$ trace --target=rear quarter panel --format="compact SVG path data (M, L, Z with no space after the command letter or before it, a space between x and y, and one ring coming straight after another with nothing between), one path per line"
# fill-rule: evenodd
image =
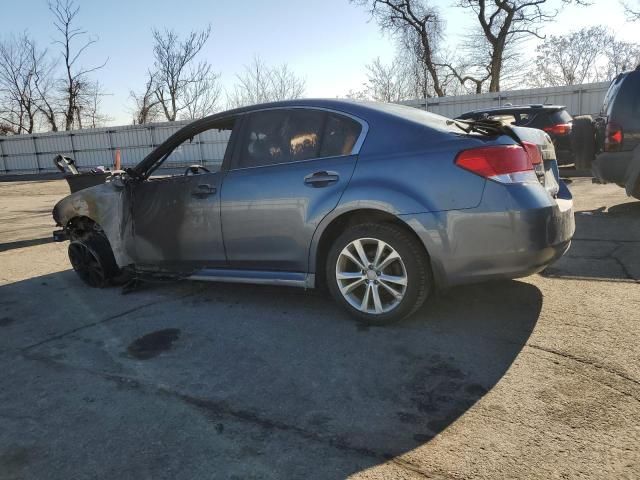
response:
M477 207L481 200L486 180L458 167L454 163L457 153L462 150L476 146L483 146L483 142L460 137L454 134L426 137L424 143L418 148L407 150L399 149L394 152L369 150L360 156L352 178L340 202L340 207L355 206L365 203L395 214L419 213L458 209L467 209Z
M370 131L359 157L353 175L336 208L323 219L313 236L310 259L310 272L316 271L315 258L318 245L324 231L335 219L349 212L365 209L383 211L402 219L402 215L444 211L473 209L481 203L486 180L456 166L454 160L459 151L496 142L494 137L490 140L462 135L453 132L434 131L423 126L403 125L398 129L389 127L378 130L370 124ZM426 245L428 250L434 245ZM429 241L425 236L422 241Z

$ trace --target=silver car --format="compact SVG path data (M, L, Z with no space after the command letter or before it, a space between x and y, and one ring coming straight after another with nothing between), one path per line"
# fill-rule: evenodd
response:
M73 193L56 204L52 215L62 230L55 235L58 240L69 240L70 263L83 281L94 287L104 287L125 274L138 278L157 275L198 280L286 285L307 288L325 286L348 312L369 323L384 324L413 314L436 289L489 279L522 277L542 270L568 249L574 230L571 194L558 177L554 148L544 131L498 125L493 122L459 122L409 107L388 104L334 100L298 100L253 106L220 113L191 123L166 140L136 166L112 175L105 183ZM155 175L172 152L191 146L211 130L229 134L223 161L217 168L194 164L175 175Z

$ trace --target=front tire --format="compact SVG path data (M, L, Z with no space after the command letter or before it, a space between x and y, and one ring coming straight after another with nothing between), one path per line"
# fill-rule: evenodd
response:
M94 234L82 239L72 240L69 245L68 250L69 259L74 270L83 282L89 286L96 288L102 288L108 286L121 272L116 262L112 251L108 241L104 236L98 234Z
M432 277L428 257L421 243L405 229L395 224L364 224L350 227L336 239L330 249L327 259L326 274L329 290L336 301L355 317L370 324L383 325L398 321L411 315L422 306L432 288Z

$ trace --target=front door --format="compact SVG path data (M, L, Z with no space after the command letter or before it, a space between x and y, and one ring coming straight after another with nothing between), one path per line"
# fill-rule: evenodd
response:
M356 164L355 146L362 130L361 124L352 118L326 111L300 108L266 110L251 114L246 120L232 167L226 174L222 190L221 211L225 246L230 267L255 270L274 270L296 272L308 272L308 254L313 234L318 224L337 204L350 179Z
M187 126L180 131L177 138L167 140L168 145L161 160L150 168L159 174L133 186L130 199L133 218L133 256L136 264L143 268L157 267L187 273L204 268L224 267L226 263L220 215L220 194L224 174L223 165L229 162L236 135L235 125L239 125L235 117L218 119L211 123L205 122L201 128ZM189 165L195 166L185 169Z
M135 258L138 265L155 265L174 270L188 271L199 268L220 266L225 264L225 256L220 219L220 205L219 200L222 172L215 172L153 179L147 180L133 187L132 202L134 229Z

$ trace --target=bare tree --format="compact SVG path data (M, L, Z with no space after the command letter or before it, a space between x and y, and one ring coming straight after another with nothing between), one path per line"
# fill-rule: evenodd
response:
M250 65L245 65L243 73L236 76L237 81L232 91L227 93L227 102L230 107L237 107L268 102L298 98L304 95L306 81L297 76L284 64L279 67L271 67L265 64L260 57L256 56Z
M281 66L271 68L270 71L271 96L275 102L275 100L283 100L300 98L304 94L306 86L306 82L302 79L296 76L294 72L292 72L286 64L279 65Z
M473 93L478 94L489 90L492 77L491 65L492 61L492 47L481 26L477 26L471 29L460 44L456 46L455 53L449 53L442 56L450 60L443 64L460 84L459 93ZM500 73L500 89L509 88L521 84L525 73L525 67L528 62L523 60L521 53L523 45L521 39L515 39L506 45L502 55L502 65ZM455 90L450 87L450 91Z
M36 125L35 117L38 110L34 92L34 68L29 49L28 38L24 35L19 37L12 37L0 44L0 120L3 124L5 129L9 129L16 134L33 132Z
M190 83L185 90L184 96L186 108L182 118L195 119L210 115L214 113L218 110L219 102L221 95L221 88L218 82L219 74L210 73L209 75L203 76Z
M233 88L232 92L227 94L227 101L230 107L238 107L247 105L263 103L271 101L270 74L270 70L260 57L256 56L250 65L244 65L244 73L236 75L236 83Z
M56 97L56 81L54 75L54 71L57 66L55 60L49 58L47 49L39 50L33 40L27 38L27 47L29 51L34 73L33 80L34 92L35 90L37 108L39 112L45 119L46 125L53 131L58 131L58 118L60 115L59 103Z
M15 133L13 126L0 120L0 136L7 136Z
M372 63L366 66L368 79L367 84L367 89L371 98L376 101L387 102L397 102L406 99L407 93L407 80L396 58L391 64L386 65L381 62L380 58L376 58Z
M54 25L59 34L59 38L53 42L60 45L64 62L65 77L60 81L61 85L62 100L64 105L63 115L65 130L70 130L76 126L82 129L80 109L82 98L91 95L92 81L88 78L89 74L102 68L107 64L108 59L99 65L91 67L83 67L80 63L81 56L90 46L96 43L98 39L87 36L87 31L75 25L79 9L72 0L56 0L55 3L49 2L49 8L54 17Z
M609 81L620 73L636 66L640 61L640 45L618 40L614 33L601 26L595 26L571 32L565 35L548 37L537 49L536 66L530 77L534 79L533 86L554 86L571 85L599 81Z
M145 85L145 89L142 93L130 92L130 96L134 102L133 120L135 124L144 124L157 121L162 117L162 112L160 107L160 103L155 94L155 80L152 72L148 72L148 76Z
M635 7L631 5L631 3L627 1L621 2L624 8L626 16L628 21L640 21L640 1L636 0L636 4Z
M153 30L154 44L154 70L152 74L155 97L167 120L174 121L179 117L192 118L215 111L219 95L218 74L214 73L210 64L204 60L195 64L195 58L205 45L210 35L212 26L208 26L204 31L191 31L184 40L180 40L178 34L172 30Z
M390 32L404 46L407 53L419 59L422 69L427 72L430 86L436 96L445 96L445 91L441 77L442 73L441 65L445 62L438 56L443 30L443 22L437 9L429 4L427 0L351 0L356 3L368 7L372 16L376 19L382 29ZM425 87L425 97L428 95Z
M101 112L101 107L102 99L105 95L103 88L98 80L83 88L83 94L78 101L78 116L77 121L80 128L97 128L105 126L112 118Z
M458 6L472 10L477 19L482 33L486 39L487 59L486 67L489 77L489 92L500 92L505 59L510 46L525 38L533 36L542 39L540 31L543 24L554 19L558 13L557 9L544 8L548 0L459 0ZM561 0L565 4L573 2L582 5L589 5L587 0Z
M345 98L353 100L359 100L361 101L370 100L366 87L366 83L362 88L357 90L353 89L350 89L344 96Z
M597 61L607 43L611 38L604 26L595 26L574 31L562 36L553 35L544 40L537 48L536 71L535 77L543 86L551 86L574 85L596 80L597 74Z
M610 33L608 38L605 42L604 49L602 53L602 67L597 69L597 74L595 79L599 81L608 81L613 79L620 73L640 66L640 45L633 43L622 41L615 38L615 35Z

